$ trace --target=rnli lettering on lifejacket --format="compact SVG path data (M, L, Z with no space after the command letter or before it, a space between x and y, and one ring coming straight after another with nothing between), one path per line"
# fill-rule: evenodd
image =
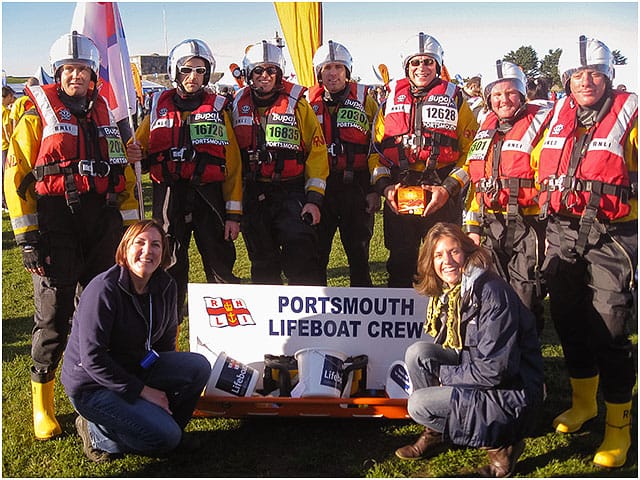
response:
M70 124L61 123L54 125L53 125L51 129L52 133L67 133L75 135L77 134L77 127L78 126Z

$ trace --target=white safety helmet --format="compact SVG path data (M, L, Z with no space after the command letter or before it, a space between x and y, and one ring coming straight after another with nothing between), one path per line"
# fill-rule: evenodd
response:
M601 41L581 35L577 44L574 44L570 50L562 51L559 61L558 69L562 76L562 82L567 93L570 93L570 88L569 81L573 73L582 68L590 68L604 73L612 82L615 76L614 65L614 58L609 48Z
M260 64L270 64L280 68L282 76L284 74L285 66L285 59L281 48L264 40L247 47L242 63L243 70L243 74L248 81L250 81L253 69Z
M211 75L215 70L216 62L209 47L204 41L196 39L186 39L173 47L168 57L167 64L167 71L170 81L177 85L179 71L177 69L190 59L196 57L203 59L207 70L204 77L203 85L208 85Z
M490 100L491 90L496 83L505 80L512 80L518 92L522 94L523 98L526 99L527 87L527 79L525 73L519 65L507 61L497 60L495 64L495 76L491 77L495 79L487 84L484 90L484 97L487 104L490 105Z
M339 43L329 40L327 44L320 45L313 58L313 64L316 76L319 82L321 82L321 78L320 74L323 67L328 64L333 63L341 64L345 66L347 79L350 79L352 68L352 57L346 47Z
M427 55L435 60L437 64L437 71L440 75L444 52L438 40L431 36L420 32L417 36L413 36L406 42L402 52L403 68L406 73L407 69L408 63L414 56L423 55Z
M100 54L98 49L94 42L88 37L75 31L71 33L65 34L55 41L51 47L49 56L52 75L57 78L59 70L63 65L74 64L82 64L88 66L95 76L94 81L96 81L99 75L100 59Z

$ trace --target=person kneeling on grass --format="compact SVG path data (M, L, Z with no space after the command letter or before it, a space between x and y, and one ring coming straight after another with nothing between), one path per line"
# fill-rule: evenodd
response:
M128 452L149 455L164 455L179 447L190 448L183 433L212 369L208 360L200 354L175 351L178 320L176 283L165 270L170 260L167 238L161 226L152 219L134 223L125 233L116 251L116 265L94 278L83 291L77 309L63 363L61 380L72 404L79 415L74 424L83 442L83 451L90 460L97 462L109 461L116 454Z
M433 337L432 341L420 341L408 347L405 358L414 390L408 401L409 415L426 428L415 443L398 449L395 454L403 460L430 457L446 449L449 443L486 449L491 462L477 472L483 477L505 477L511 475L524 448L523 438L532 432L535 413L543 401L543 363L533 315L522 303L512 287L491 270L490 254L467 237L457 225L438 222L426 235L419 254L418 271L414 285L416 292L430 296L425 325L426 332Z

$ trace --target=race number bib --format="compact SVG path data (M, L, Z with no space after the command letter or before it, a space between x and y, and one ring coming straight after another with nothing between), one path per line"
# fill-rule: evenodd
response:
M124 145L120 136L120 133L118 127L100 127L100 134L107 140L109 160L109 164L114 165L123 165L127 164L127 159L125 155L125 150Z
M192 145L198 145L205 144L228 145L229 141L225 125L217 112L210 112L205 114L196 114L191 116L190 130Z
M337 117L337 122L336 124L338 128L355 128L367 134L369 130L369 124L365 113L355 108L343 107L338 110Z
M458 110L452 105L424 105L422 108L422 118L423 126L430 129L435 129L456 130L458 119Z
M476 137L470 147L467 158L469 160L483 160L485 159L489 149L492 142L493 135L488 136L484 136L481 138Z

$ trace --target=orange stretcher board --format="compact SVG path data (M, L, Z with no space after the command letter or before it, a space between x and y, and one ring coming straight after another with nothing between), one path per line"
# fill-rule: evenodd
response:
M196 408L194 416L239 418L253 416L312 417L361 418L373 418L404 419L409 418L406 399L394 399L378 397L338 398L296 398L274 397L218 397L201 398Z

